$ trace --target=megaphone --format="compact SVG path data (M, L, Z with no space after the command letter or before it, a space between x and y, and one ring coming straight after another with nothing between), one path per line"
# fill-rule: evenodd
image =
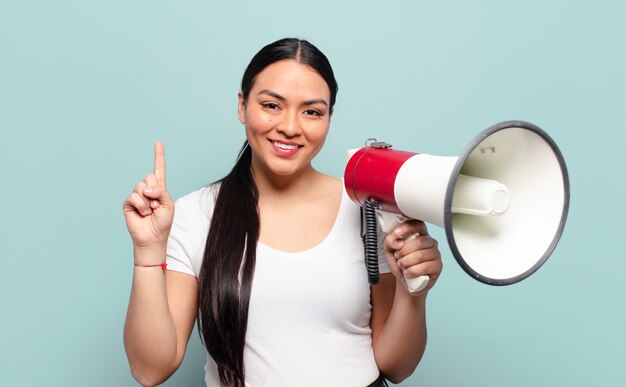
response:
M553 252L563 231L569 207L569 178L563 156L552 138L539 127L525 121L507 121L493 125L476 136L458 157L439 156L395 150L388 144L369 138L365 147L349 152L344 177L345 190L353 201L364 207L367 232L365 238L366 259L371 284L378 280L377 251L376 236L369 235L375 227L370 223L378 221L383 231L388 232L407 219L418 219L444 228L450 249L459 265L474 279L490 285L509 285L523 280L538 270ZM410 291L419 291L428 284L428 276L406 279Z

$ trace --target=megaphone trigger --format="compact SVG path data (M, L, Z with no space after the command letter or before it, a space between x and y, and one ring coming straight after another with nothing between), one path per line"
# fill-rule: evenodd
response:
M375 210L377 219L382 231L388 234L401 224L411 219L410 218L378 209ZM415 277L408 277L403 269L403 274L410 292L417 292L423 290L428 284L430 278L426 275ZM403 239L406 242L410 241L420 236L420 232L416 232Z

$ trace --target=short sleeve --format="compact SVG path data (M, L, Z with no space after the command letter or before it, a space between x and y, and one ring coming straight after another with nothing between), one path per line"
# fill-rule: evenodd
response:
M167 252L167 268L170 270L181 272L191 275L196 276L193 269L190 247L191 243L188 231L189 227L188 223L187 215L184 208L181 204L181 199L176 201L174 218L168 241Z
M168 241L167 254L167 270L177 271L198 277L203 259L211 215L213 210L216 191L212 185L184 196L176 201L174 218Z

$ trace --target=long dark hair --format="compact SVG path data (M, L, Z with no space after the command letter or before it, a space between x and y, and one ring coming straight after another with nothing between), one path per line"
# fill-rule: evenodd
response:
M210 355L217 364L220 382L224 386L243 387L245 378L244 361L243 357L248 317L248 310L256 257L256 250L260 227L258 208L258 190L251 172L252 151L246 142L240 152L236 164L228 175L216 183L220 185L206 243L202 267L199 276L199 300L198 329ZM241 84L241 91L246 102L257 75L268 66L281 60L293 60L309 66L320 74L330 88L330 110L334 106L338 87L330 63L324 54L306 40L289 38L277 41L262 48L252 59L244 73Z

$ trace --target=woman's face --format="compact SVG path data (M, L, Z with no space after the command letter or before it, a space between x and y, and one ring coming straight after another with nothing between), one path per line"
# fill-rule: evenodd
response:
M306 65L298 63L294 60L283 60L270 65L257 75L246 102L240 91L239 95L238 118L245 125L247 139L253 152L252 164L253 170L277 176L290 176L307 170L312 160L322 148L329 129L331 112L330 105L330 90L327 84L319 74Z

